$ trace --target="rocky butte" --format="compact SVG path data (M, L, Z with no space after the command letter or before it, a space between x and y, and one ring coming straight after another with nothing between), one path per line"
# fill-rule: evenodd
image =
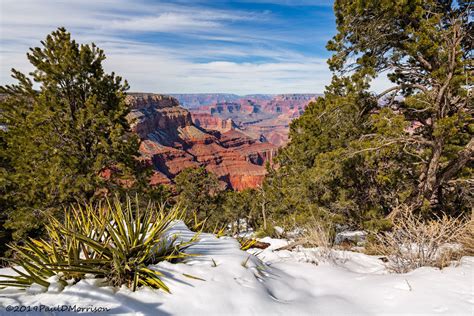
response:
M252 138L262 140L273 144L278 147L285 145L288 140L289 123L295 118L299 117L309 103L319 97L319 94L248 95L240 97L236 95L226 94L180 94L175 96L180 99L184 106L188 108L191 112L194 123L199 126L212 130L225 131L231 129L237 129L244 133Z
M127 96L127 102L132 109L128 117L133 132L137 133L142 140L140 149L143 158L154 166L154 174L151 180L151 184L172 184L175 176L185 168L203 166L209 171L217 175L222 182L226 183L228 187L237 190L258 186L263 180L266 173L265 163L271 161L276 152L277 147L271 143L254 139L239 131L231 120L213 121L212 126L218 126L218 129L209 130L205 128L210 124L209 117L205 115L194 123L189 111L179 105L178 100L170 96L155 94L132 93Z

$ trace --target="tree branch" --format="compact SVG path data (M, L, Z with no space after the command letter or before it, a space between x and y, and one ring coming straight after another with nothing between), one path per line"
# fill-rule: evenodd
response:
M426 145L431 146L433 145L433 142L427 140L420 137L413 136L411 137L407 137L392 139L376 147L372 147L363 149L353 152L349 153L351 157L355 155L363 152L372 151L376 151L388 146L399 143L400 144L414 143Z
M417 53L416 58L427 70L431 71L432 69L432 67L430 63L420 55L418 54Z
M388 89L387 89L381 93L377 96L377 99L379 99L385 95L394 91L398 91L403 88L401 87L403 86L400 85L392 87Z
M378 95L377 94L377 99L379 99L385 95L390 93L394 91L398 91L403 89L406 88L413 88L418 89L426 93L430 92L429 91L428 88L420 84L404 84L400 85L394 86L385 90Z
M443 170L438 178L437 185L438 186L445 182L449 181L453 177L455 176L457 172L465 166L469 161L473 159L474 153L474 138L471 139L465 148L458 153L458 158L454 160L447 166Z

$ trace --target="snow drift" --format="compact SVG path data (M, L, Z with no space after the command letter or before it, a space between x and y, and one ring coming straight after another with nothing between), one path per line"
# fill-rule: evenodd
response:
M433 268L421 268L406 274L389 274L382 261L376 257L352 252L333 251L332 260L325 262L320 260L317 249L298 249L294 251L273 251L279 247L286 245L288 241L268 238L261 240L272 244L268 249L241 251L237 240L227 237L218 238L210 234L202 234L198 242L185 251L195 255L178 264L163 262L150 266L166 275L163 279L173 294L167 294L162 291L145 288L132 292L124 286L120 289L102 285L100 280L92 277L61 289L56 287L54 281L48 289L33 286L27 292L8 287L0 291L0 313L6 315L8 306L44 307L41 312L32 310L20 314L29 315L76 315L76 312L60 312L53 309L62 306L76 306L84 315L93 314L93 308L104 308L104 314L151 315L364 315L418 314L433 315L474 315L473 279L474 275L474 257L464 257L459 265L440 270ZM188 241L194 234L180 221L171 231ZM0 274L14 273L9 269L4 268Z

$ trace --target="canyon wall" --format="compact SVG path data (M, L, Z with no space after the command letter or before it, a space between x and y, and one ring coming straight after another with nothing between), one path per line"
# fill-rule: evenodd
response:
M241 190L250 187L256 187L262 182L266 173L265 165L267 161L271 161L276 152L277 147L269 143L254 139L235 129L232 120L221 120L214 118L210 115L194 115L194 121L199 123L193 123L193 119L189 111L179 106L179 102L173 97L154 94L129 94L126 101L132 109L128 117L132 130L139 135L142 140L140 150L142 154L142 158L154 166L155 171L150 184L171 184L175 176L185 168L190 167L204 166L207 170L215 174L232 189Z
M226 132L231 130L236 127L235 123L230 118L226 119L223 119L217 116L213 116L213 115L209 113L205 113L193 112L191 115L193 123L198 127L209 130L214 130L222 132Z

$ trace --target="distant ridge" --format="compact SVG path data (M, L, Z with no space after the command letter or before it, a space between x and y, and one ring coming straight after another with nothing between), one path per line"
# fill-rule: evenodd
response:
M217 103L234 102L241 100L249 99L263 101L269 101L276 97L281 96L301 96L318 97L323 94L317 93L294 93L272 94L255 94L241 95L226 93L189 93L175 94L173 93L168 95L170 95L178 99L179 103L183 106L190 109L206 105L209 105Z

